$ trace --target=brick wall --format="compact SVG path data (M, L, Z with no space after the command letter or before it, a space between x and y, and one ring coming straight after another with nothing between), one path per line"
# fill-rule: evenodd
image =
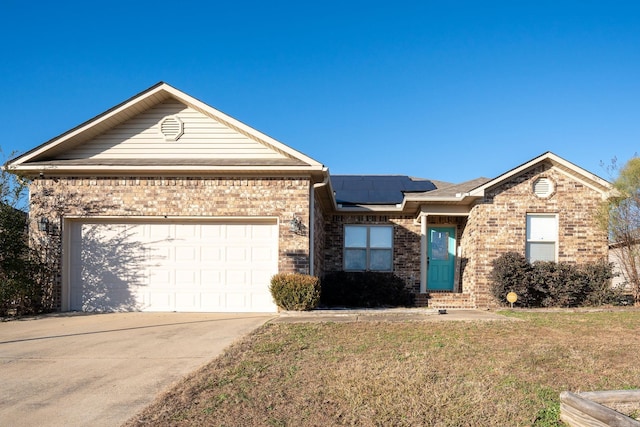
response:
M313 226L314 240L314 259L312 260L314 268L314 276L323 277L325 266L324 264L325 260L325 241L326 237L325 228L325 221L324 210L321 204L320 198L318 196L317 192L314 192L315 201L314 206L314 222Z
M59 219L68 216L90 217L99 216L169 216L173 217L266 216L279 218L279 271L309 273L309 178L249 178L241 177L209 178L187 177L134 177L130 178L114 177L71 177L73 178L37 179L31 183L31 216L34 221L43 216L49 217L52 223L59 224ZM304 232L297 234L289 230L289 222L294 215L299 218L306 227ZM60 283L55 283L54 288L55 308L60 308Z
M335 214L327 217L325 224L326 237L325 242L325 272L343 271L343 265L344 225L352 224L373 225L393 225L393 273L405 280L408 287L419 293L420 269L420 224L414 224L415 217L403 215L373 215Z
M463 287L471 290L476 307L481 308L493 306L497 303L489 293L489 277L492 267L492 261L507 251L514 251L525 254L526 242L526 213L549 213L558 214L559 227L558 248L558 262L587 263L607 258L608 249L606 234L598 228L594 218L602 200L600 193L547 163L543 163L503 184L486 192L484 200L472 208L461 242L463 257L468 260L463 278ZM555 190L549 197L543 198L536 196L533 192L533 184L538 177L548 177L554 184Z

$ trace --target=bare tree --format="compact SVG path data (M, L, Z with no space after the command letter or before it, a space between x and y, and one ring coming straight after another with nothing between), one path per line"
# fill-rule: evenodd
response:
M605 203L602 216L602 222L607 228L612 245L622 274L632 292L635 305L640 305L640 157L632 157L619 171L618 176L613 183L617 193ZM617 170L614 159L612 169Z

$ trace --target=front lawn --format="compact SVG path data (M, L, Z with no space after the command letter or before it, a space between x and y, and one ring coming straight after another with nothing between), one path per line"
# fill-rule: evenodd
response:
M184 380L131 421L127 425L206 426L322 426L345 425L372 426L558 426L559 394L562 390L581 391L640 388L640 310L630 310L607 312L505 312L523 321L502 322L448 322L284 324L268 324L232 347L222 356Z

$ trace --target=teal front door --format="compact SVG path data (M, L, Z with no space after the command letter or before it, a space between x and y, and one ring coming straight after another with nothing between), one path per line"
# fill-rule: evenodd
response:
M456 243L455 240L455 227L429 227L427 239L427 266L427 290L442 291L454 291L455 254Z

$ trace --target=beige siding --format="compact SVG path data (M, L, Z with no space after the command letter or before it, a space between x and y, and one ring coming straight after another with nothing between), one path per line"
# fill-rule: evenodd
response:
M59 156L58 159L134 159L138 158L151 159L219 158L243 159L275 159L286 158L283 154L202 113L174 100L170 100L157 105L91 140ZM176 141L168 141L160 131L160 121L169 116L176 116L184 123L184 134Z
M626 293L632 293L633 291L632 287L629 282L626 276L626 272L622 269L621 262L621 257L623 256L621 248L609 248L609 254L608 261L613 264L613 271L616 276L612 280L612 286L617 287L623 286Z

